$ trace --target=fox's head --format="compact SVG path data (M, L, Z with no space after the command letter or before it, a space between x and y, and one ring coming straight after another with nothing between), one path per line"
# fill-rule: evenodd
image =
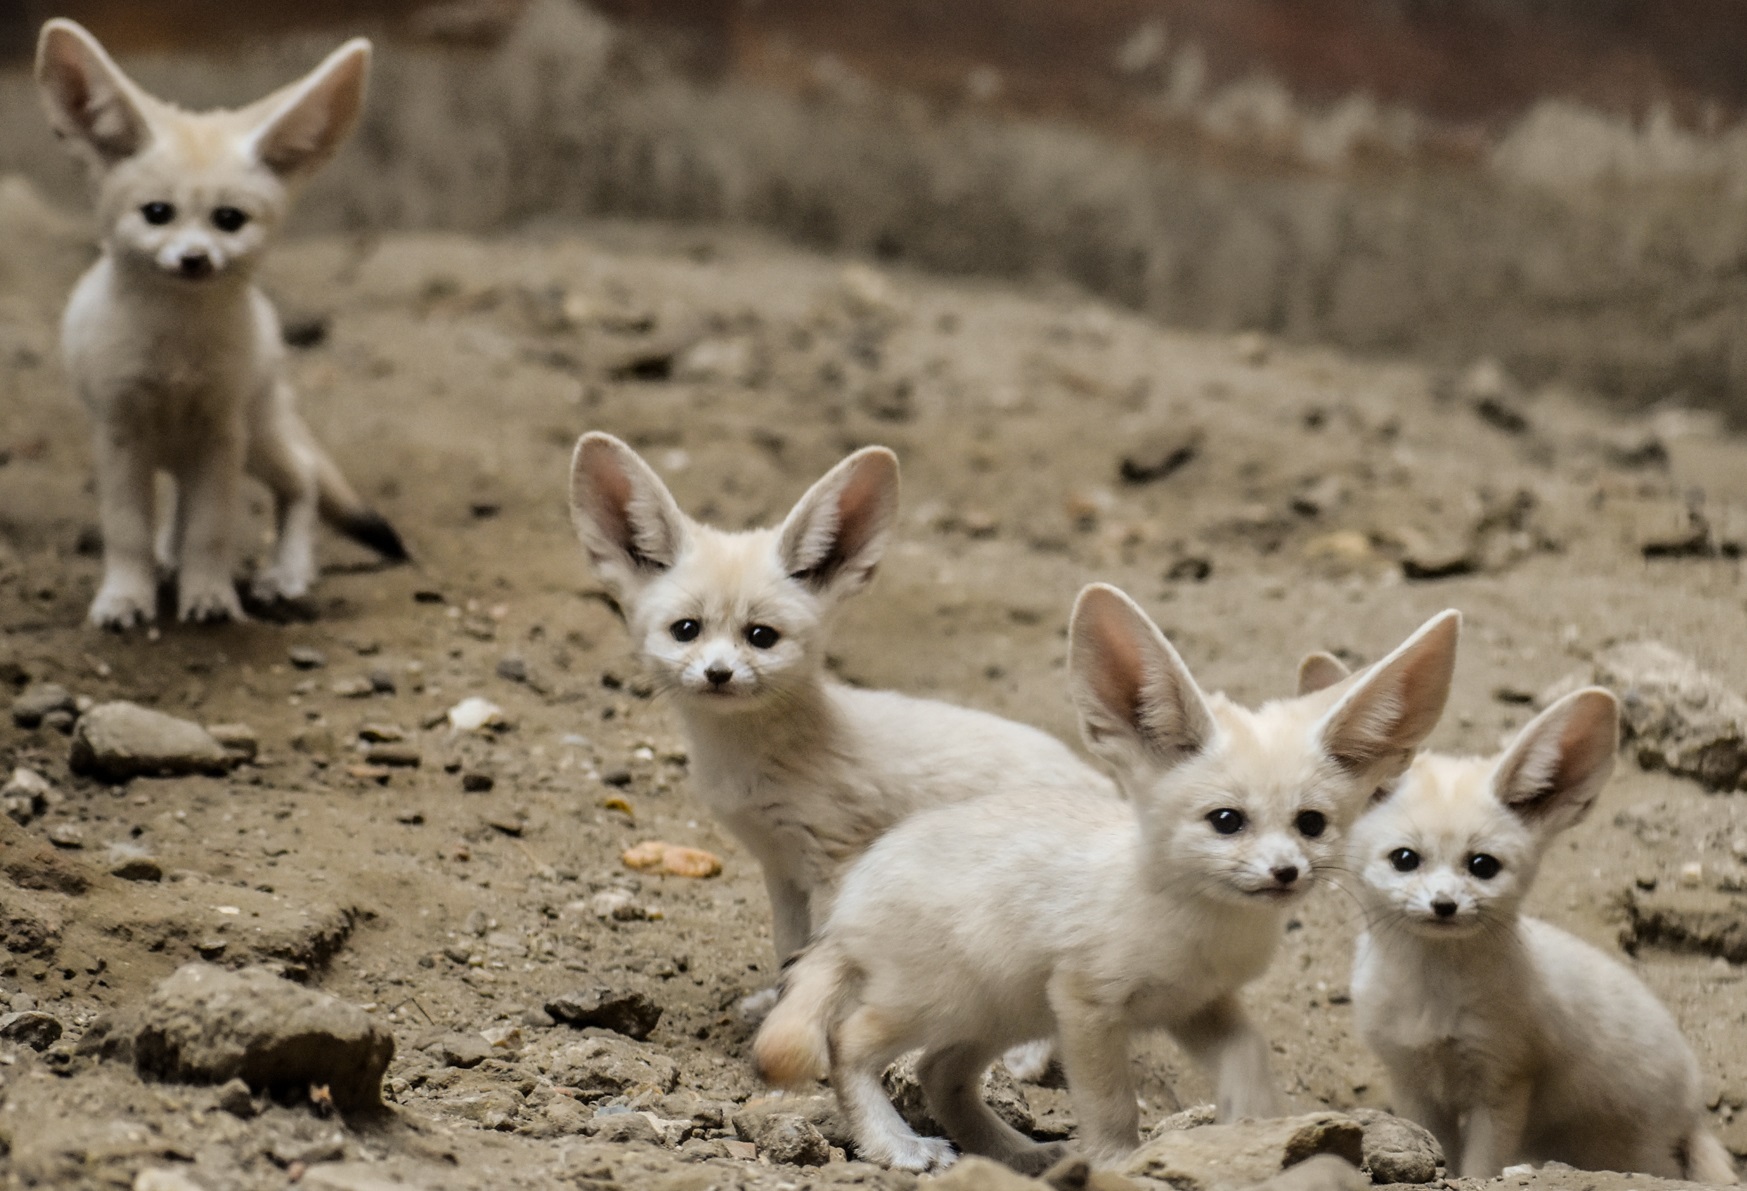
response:
M227 276L247 276L288 211L293 192L345 141L361 111L371 52L369 42L357 38L340 47L306 77L243 109L192 113L155 98L126 77L92 35L71 20L55 19L43 26L37 53L37 78L53 128L90 167L97 182L99 217L106 249L118 263L195 284Z
M1350 861L1361 878L1369 916L1376 927L1396 927L1427 937L1458 938L1510 923L1533 882L1543 852L1554 835L1584 819L1613 769L1619 734L1619 701L1604 688L1587 688L1563 697L1529 723L1501 756L1490 759L1423 754L1354 826Z
M762 707L813 680L821 668L830 616L841 601L870 582L898 510L897 458L886 448L866 447L843 460L807 491L779 527L736 533L715 530L687 518L653 470L620 439L596 431L580 438L572 460L570 504L574 526L595 572L621 606L635 644L656 680L697 707L727 713Z
M1342 862L1345 835L1375 790L1399 777L1442 714L1452 677L1461 617L1452 610L1436 616L1386 658L1347 684L1247 709L1219 694L1204 694L1169 641L1139 607L1114 587L1096 584L1081 591L1070 624L1070 681L1088 748L1111 764L1124 791L1138 808L1157 881L1222 901L1251 904L1284 903L1301 897L1327 869Z

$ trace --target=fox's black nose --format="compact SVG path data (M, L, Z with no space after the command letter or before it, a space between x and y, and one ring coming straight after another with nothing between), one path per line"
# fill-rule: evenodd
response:
M181 257L179 263L181 273L185 276L193 278L204 277L212 271L212 263L210 258L205 252L190 252Z
M1281 886L1289 886L1295 882L1299 875L1299 869L1295 866L1288 865L1274 868L1272 874Z
M729 682L733 676L732 670L724 667L711 667L706 670L705 675L709 682L714 686L720 687Z
M1438 900L1433 903L1432 907L1436 915L1440 918L1451 918L1456 912L1458 907L1453 901L1445 900Z

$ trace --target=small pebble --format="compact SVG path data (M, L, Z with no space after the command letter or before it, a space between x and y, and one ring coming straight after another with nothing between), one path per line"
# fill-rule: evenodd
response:
M323 653L311 646L299 645L291 648L288 652L288 659L295 668L302 670L310 670L320 668L326 664L326 659Z
M460 731L477 731L504 723L504 713L499 706L481 697L470 696L457 704L449 710L447 717L451 726Z
M84 847L84 834L82 828L73 823L58 823L49 828L46 836L54 846L65 849L79 849Z

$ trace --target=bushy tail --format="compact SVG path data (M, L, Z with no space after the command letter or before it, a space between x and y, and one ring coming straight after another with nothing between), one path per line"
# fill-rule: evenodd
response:
M411 558L399 534L383 516L365 504L349 485L333 460L311 442L316 458L316 474L319 496L319 511L322 518L340 532L381 555L384 559L395 562L406 561Z
M851 969L847 959L829 945L817 944L799 954L786 973L780 998L760 1028L752 1048L756 1067L763 1080L778 1087L795 1088L826 1076L829 1066L829 1033L849 988Z
M1694 1127L1686 1141L1686 1177L1692 1181L1716 1185L1737 1185L1740 1181L1731 1155L1723 1144L1701 1124Z

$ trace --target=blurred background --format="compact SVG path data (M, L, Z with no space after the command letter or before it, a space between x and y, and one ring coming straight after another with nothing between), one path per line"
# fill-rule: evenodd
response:
M244 100L304 69L341 36L366 32L382 44L364 133L317 183L298 216L306 230L436 227L483 230L553 217L624 216L753 225L810 246L946 273L1061 280L1177 325L1268 334L1457 362L1492 356L1528 384L1564 382L1625 404L1687 403L1747 411L1747 5L1728 0L589 0L0 0L0 172L23 172L45 193L78 204L81 183L39 120L28 67L37 27L52 14L84 21L145 84L194 105Z

